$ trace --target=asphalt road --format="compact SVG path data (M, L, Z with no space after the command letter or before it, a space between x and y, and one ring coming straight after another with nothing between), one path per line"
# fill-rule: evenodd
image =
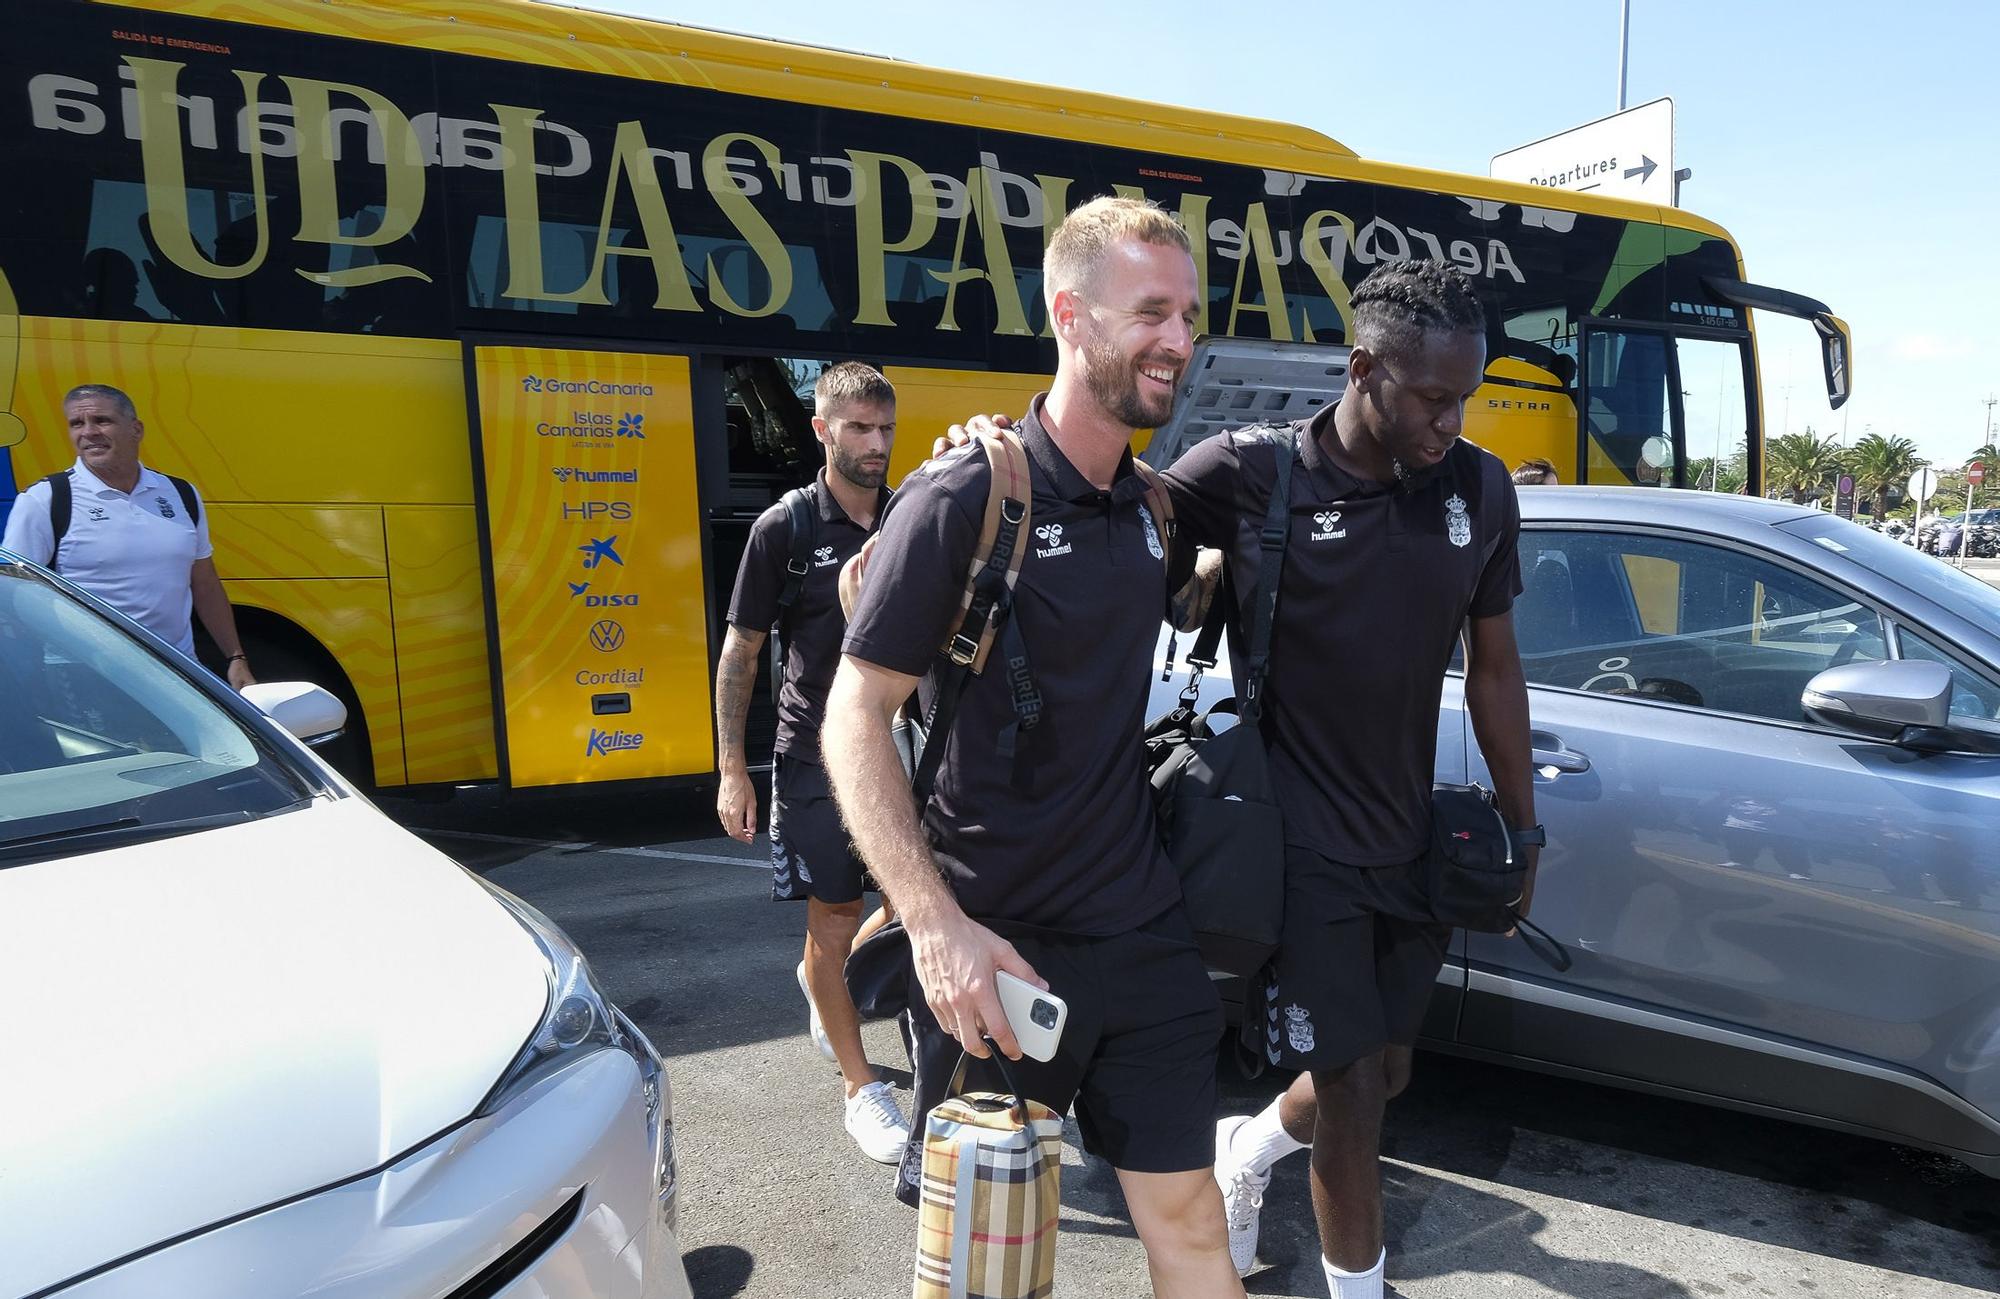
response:
M2000 1291L2000 1186L1948 1158L1747 1116L1423 1053L1412 1089L1392 1107L1384 1145L1390 1293L1413 1299L1675 1299L1712 1296L1790 1296L1808 1299L1942 1299ZM838 1072L813 1051L792 970L802 946L804 907L770 903L763 851L718 836L706 795L505 794L473 790L445 804L383 799L384 808L480 873L537 904L583 945L603 986L667 1055L674 1096L685 1259L698 1297L907 1296L913 1264L914 1215L889 1196L889 1170L863 1159L840 1129ZM1146 1295L1145 1263L1108 1166L1082 1156L1070 1127L1057 1280L1063 1294ZM1301 1156L1281 1165L1264 1210L1263 1268L1246 1283L1251 1295L1324 1296ZM891 1023L865 1028L868 1050L907 1098L907 1061ZM1280 1078L1243 1082L1224 1070L1220 1113L1250 1112L1276 1094Z

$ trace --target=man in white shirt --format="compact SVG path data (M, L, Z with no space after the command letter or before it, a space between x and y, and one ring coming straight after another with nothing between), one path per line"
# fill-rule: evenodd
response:
M197 614L225 657L227 678L238 691L255 682L235 625L232 609L213 563L207 521L199 495L189 483L143 466L138 455L144 428L128 395L108 385L84 384L65 394L64 409L69 435L78 457L70 469L43 479L22 492L11 511L0 547L53 569L193 658L192 612Z

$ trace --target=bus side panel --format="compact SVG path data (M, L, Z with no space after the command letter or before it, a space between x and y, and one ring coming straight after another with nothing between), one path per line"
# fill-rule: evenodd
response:
M265 610L294 623L333 653L354 689L366 718L376 783L389 786L406 782L404 748L388 581L378 579L337 578L306 580L240 580L224 582L233 604Z
M267 506L231 503L210 503L210 531L218 572L231 579L252 580L319 578L385 578L389 575L384 543L382 511L374 506Z
M490 779L498 775L476 518L471 507L388 507L383 513L388 542L393 607L409 781L419 783Z
M457 600L476 607L478 601L462 372L456 344L442 341L34 317L23 319L21 369L16 405L31 433L17 453L17 476L25 483L72 461L61 415L62 394L80 382L108 382L131 395L146 431L145 462L194 481L208 504L217 565L235 601L281 614L313 636L348 676L363 708L379 784L405 781L404 720L400 712L383 503L456 507L470 559ZM472 779L491 775L490 702L483 665L483 620L457 618L466 643L455 656L482 659L478 670L423 675L427 690L466 689L461 698L426 697L426 712L455 718L443 739L433 739L428 722L415 738L423 780ZM421 576L411 606L429 624L430 576ZM427 625L415 633L418 645L440 632Z
M896 389L897 442L892 452L889 481L896 484L931 455L932 443L954 423L961 424L975 414L1003 414L1017 420L1026 412L1031 397L1049 386L1049 376L890 366L883 371Z
M46 318L23 319L22 370L16 407L30 427L31 468L18 471L25 482L71 462L61 418L61 396L76 383L105 382L130 393L147 432L142 454L149 465L193 480L208 501L470 504L471 490L462 376L456 343L438 340Z

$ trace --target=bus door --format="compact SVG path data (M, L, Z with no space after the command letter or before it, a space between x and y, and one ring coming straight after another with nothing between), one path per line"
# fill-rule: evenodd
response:
M1622 322L1588 320L1583 323L1577 397L1576 462L1578 483L1713 488L1725 480L1756 482L1753 469L1761 460L1750 335L1747 330L1649 327Z
M555 347L467 345L475 498L479 522L500 777L510 785L526 787L704 774L715 768L709 713L710 629L698 481L691 363L686 356Z
M810 483L824 458L812 426L814 384L829 363L820 359L741 355L704 357L698 385L702 445L717 452L704 460L704 506L710 541L709 607L718 654L738 570L754 521L789 490ZM778 678L775 637L770 642L769 668L758 673L745 722L745 753L753 770L769 766L776 728L774 687Z

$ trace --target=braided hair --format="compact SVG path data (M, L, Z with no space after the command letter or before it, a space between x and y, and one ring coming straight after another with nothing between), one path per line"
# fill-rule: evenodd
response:
M1487 315L1469 276L1455 266L1434 260L1389 262L1377 266L1352 290L1352 343L1390 361L1408 360L1418 349L1425 333L1486 333Z

